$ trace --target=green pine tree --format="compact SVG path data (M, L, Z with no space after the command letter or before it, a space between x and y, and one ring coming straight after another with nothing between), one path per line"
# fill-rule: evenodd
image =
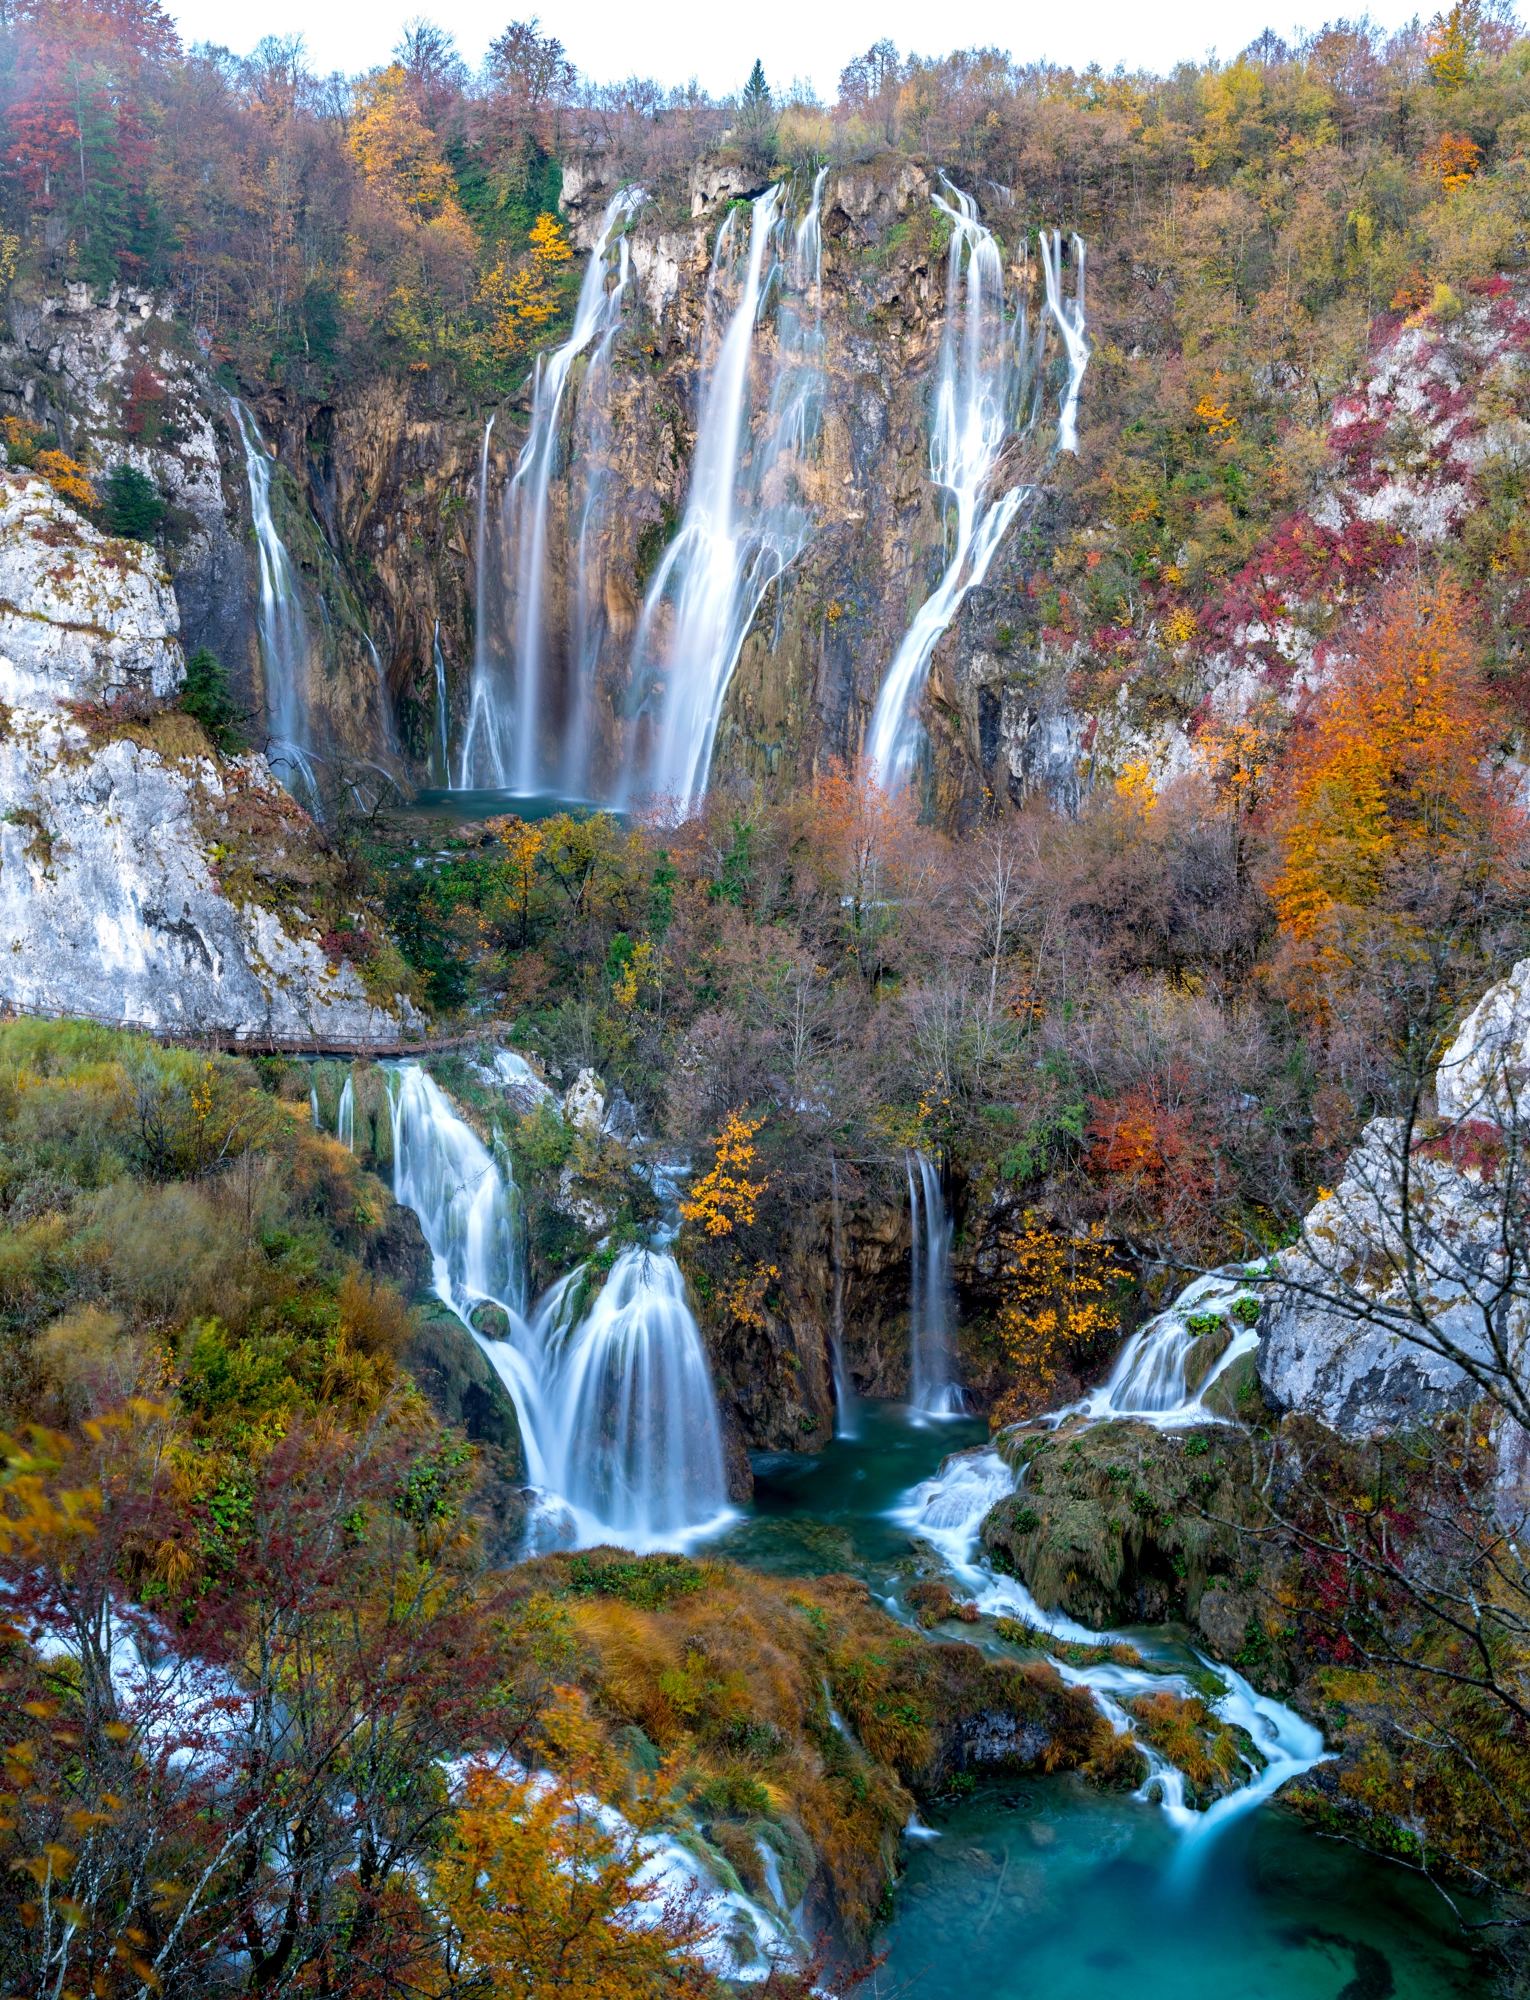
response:
M742 100L746 116L757 118L770 108L771 94L760 59L756 58L748 80L744 88Z

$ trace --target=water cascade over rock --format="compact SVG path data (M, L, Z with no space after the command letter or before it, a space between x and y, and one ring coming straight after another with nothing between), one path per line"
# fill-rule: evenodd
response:
M955 539L940 582L915 615L883 681L865 741L865 765L888 790L901 786L911 774L922 742L918 710L934 648L970 591L981 585L1007 530L1038 489L1034 480L1014 484L997 498L991 490L1002 453L1032 440L1040 425L1048 319L1056 323L1064 343L1067 366L1054 449L1077 452L1076 410L1088 353L1085 341L1083 244L1073 238L1077 285L1072 301L1063 297L1061 238L1043 239L1042 258L1047 309L1031 341L1024 285L1012 320L1006 316L1002 257L996 240L979 219L973 198L947 183L950 199L933 196L952 228L947 265L947 306L930 422L929 474L955 512Z
M586 269L570 337L549 356L538 356L530 430L506 498L505 541L513 553L514 595L508 654L489 640L496 620L488 557L487 509L488 429L485 434L479 498L478 545L478 633L470 710L460 761L460 784L492 786L525 795L547 790L565 779L570 688L553 688L547 612L549 490L557 464L563 403L575 361L598 336L604 345L620 323L629 262L623 245L615 285L608 287L611 236L645 199L641 188L618 192L608 204Z
M1237 1364L1258 1349L1259 1300L1254 1281L1264 1273L1257 1264L1251 1270L1211 1273L1194 1280L1166 1310L1153 1317L1125 1342L1107 1381L1074 1406L1054 1414L1056 1421L1081 1414L1094 1421L1129 1416L1162 1429L1178 1428L1228 1413L1206 1400L1220 1384L1225 1388Z
M724 698L746 634L768 589L800 555L813 529L803 474L818 428L822 392L820 171L795 229L786 212L788 188L776 183L753 202L747 243L740 255L734 209L718 231L707 295L707 315L715 356L707 383L684 518L647 592L634 649L633 685L638 707L623 795L654 794L681 811L705 793ZM757 427L751 415L756 326L771 296L778 300L775 363ZM726 299L736 290L737 301L722 327Z
M417 1214L432 1257L435 1292L471 1327L476 1308L488 1303L500 1308L509 1324L508 1339L476 1338L516 1401L531 1481L544 1491L536 1521L547 1538L588 1544L613 1539L636 1549L669 1546L721 1525L729 1514L721 1430L708 1360L676 1260L661 1246L623 1250L592 1301L590 1273L582 1265L558 1280L528 1314L520 1203L508 1154L485 1146L427 1073L414 1064L392 1072L395 1197Z
M294 571L272 513L273 462L251 411L236 397L230 403L243 445L252 516L259 557L259 638L265 711L269 739L266 748L268 762L289 790L309 803L317 799L316 754L310 709L313 646Z
M937 1166L920 1151L907 1158L911 1237L910 1355L912 1407L928 1416L958 1415L963 1409L962 1392L955 1382L951 1342L952 1291L949 1259L954 1224L946 1205Z

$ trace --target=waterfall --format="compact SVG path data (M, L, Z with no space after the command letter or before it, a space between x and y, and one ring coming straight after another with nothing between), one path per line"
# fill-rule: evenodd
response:
M583 487L578 511L579 529L575 553L576 593L567 707L562 758L562 784L570 797L593 797L599 789L592 765L593 724L599 662L606 629L604 539L613 430L611 411L613 345L622 323L622 303L630 282L630 241L624 234L618 242L618 268L606 318L606 329L595 349L578 399L571 462L582 468Z
M355 1149L354 1123L355 1119L355 1105L353 1076L347 1073L338 1101L336 1117L336 1136L338 1141L354 1153Z
M963 1394L953 1380L950 1328L952 1298L949 1257L954 1224L946 1208L938 1170L927 1156L920 1151L907 1156L911 1230L911 1291L910 1314L911 1403L916 1410L931 1417L962 1414Z
M1055 1419L1081 1414L1097 1420L1129 1416L1165 1429L1214 1420L1203 1400L1213 1384L1225 1375L1238 1359L1258 1348L1258 1334L1234 1308L1257 1308L1258 1296L1251 1280L1262 1274L1262 1264L1208 1274L1193 1281L1166 1310L1147 1322L1125 1342L1108 1379L1079 1403L1055 1413ZM1226 1343L1191 1380L1189 1372L1201 1343L1217 1339L1225 1331Z
M791 230L783 211L784 183L775 184L754 200L737 294L704 391L686 509L678 533L663 557L645 599L633 653L642 740L628 745L628 788L645 791L682 813L704 793L725 694L746 636L767 590L799 556L811 533L812 519L802 488L803 461L817 432L823 387L820 200L826 169L816 175L806 213ZM751 373L757 322L772 293L778 300L774 371L756 439L753 435ZM737 273L736 210L719 228L707 293L708 322L717 324Z
M434 622L432 643L435 691L435 725L432 764L433 772L443 787L450 784L449 747L449 710L445 663L440 640L439 618Z
M492 593L487 565L488 545L488 483L490 443L497 413L492 413L487 420L481 448L475 527L475 634L469 710L464 736L457 783L459 789L470 789L475 775L475 745L480 728L486 737L486 755L492 751L499 693L490 626Z
M637 1550L671 1545L717 1526L729 1514L719 1413L704 1344L687 1304L679 1265L664 1249L623 1250L589 1307L590 1273L582 1266L560 1278L527 1315L520 1199L507 1153L487 1148L422 1068L390 1065L396 1200L415 1211L432 1256L435 1293L469 1326L474 1307L486 1301L501 1307L510 1323L509 1339L476 1338L516 1402L530 1479L543 1491L543 1517L563 1518L582 1544L614 1539Z
M318 793L309 707L312 645L290 558L273 521L271 506L273 463L252 413L240 399L232 397L229 404L242 440L260 570L260 590L257 620L265 715L269 736L266 757L288 790L316 805Z
M1040 419L1045 318L1033 350L1028 343L1023 289L1013 325L1006 322L1002 259L995 239L979 220L974 199L947 183L950 199L932 198L951 223L945 319L931 415L930 476L955 512L955 540L939 583L914 616L883 682L866 736L865 765L883 787L897 789L909 779L922 741L918 710L934 648L970 591L980 585L1009 527L1037 490L1034 483L1017 484L995 499L989 491L1003 450L1013 436L1029 437ZM1064 342L1069 375L1062 396L1055 450L1077 451L1076 409L1088 352L1085 336L1082 242L1073 238L1078 287L1073 300L1063 298L1061 236L1041 239L1047 308Z
M619 1255L587 1315L564 1339L557 1391L559 1458L549 1466L551 1482L572 1504L582 1528L638 1548L658 1546L725 1516L728 1508L721 1433L706 1351L687 1303L680 1267L669 1253L632 1247Z
M625 189L609 201L585 271L570 337L550 355L537 355L530 428L507 495L509 544L514 549L515 601L512 634L513 663L508 687L490 648L482 643L475 658L473 697L462 755L462 784L477 780L525 795L543 790L561 777L561 758L542 738L550 719L545 654L549 491L558 456L558 438L565 391L576 358L606 326L619 321L627 265L615 290L608 290L608 253L613 232L646 199L641 189ZM480 488L478 627L481 639L488 632L487 579L483 562L485 477Z
M858 1435L854 1411L855 1395L844 1361L844 1288L843 1247L837 1161L831 1151L832 1245L833 1271L831 1363L836 1405L836 1437L853 1441Z

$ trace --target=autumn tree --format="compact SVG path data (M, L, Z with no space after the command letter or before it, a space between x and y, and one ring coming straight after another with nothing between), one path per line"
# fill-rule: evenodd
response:
M529 1771L486 1759L471 1766L433 1878L435 1893L450 1929L454 1972L461 1983L493 2000L639 2000L700 2000L717 1989L703 1957L717 1930L700 1890L675 1884L653 1868L651 1834L663 1813L658 1785L633 1786L601 1740L576 1689L562 1689L547 1715L545 1733L546 1768Z
M514 261L503 253L482 278L481 295L490 313L489 340L494 356L508 365L521 359L534 348L542 334L564 307L563 278L572 259L572 249L556 217L543 213L532 228L529 251Z
M1048 1405L1058 1373L1088 1362L1120 1327L1120 1294L1130 1278L1098 1223L1068 1234L1035 1209L1024 1211L1004 1273L1004 1295L997 1328L1015 1377L995 1414L995 1421L1011 1421Z
M730 1113L716 1140L714 1166L679 1206L682 1217L713 1237L731 1234L736 1227L754 1222L757 1204L769 1181L748 1178L756 1158L755 1136L765 1124L764 1115L750 1120L746 1109Z

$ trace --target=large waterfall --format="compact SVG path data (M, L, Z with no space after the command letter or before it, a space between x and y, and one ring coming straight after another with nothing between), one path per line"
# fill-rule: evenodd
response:
M721 1524L729 1514L721 1428L708 1360L677 1263L665 1249L632 1247L620 1253L591 1301L592 1274L583 1266L561 1278L528 1313L520 1204L508 1154L487 1148L418 1065L402 1065L392 1072L395 1197L417 1214L432 1256L435 1292L469 1325L475 1307L489 1301L503 1310L510 1328L508 1339L477 1338L516 1402L530 1480L544 1492L539 1519L584 1544L610 1539L637 1549L671 1546Z
M251 411L239 398L232 398L229 404L242 440L260 573L258 627L269 762L288 790L312 804L317 802L316 755L310 711L312 641L291 562L271 513L273 462Z
M949 1260L954 1225L946 1206L938 1169L923 1152L910 1153L907 1160L911 1234L910 1350L912 1406L927 1416L959 1415L963 1408L962 1392L955 1382L951 1341L952 1291Z
M514 555L514 609L510 623L512 659L504 660L490 639L493 606L487 550L487 431L480 482L477 579L479 642L476 648L472 695L460 761L460 781L531 794L564 782L564 705L552 684L547 612L549 491L559 457L558 446L565 393L575 361L597 336L608 335L619 324L628 268L627 255L621 255L617 285L609 287L611 236L645 198L640 188L616 193L607 206L586 268L570 337L558 349L537 359L530 430L507 495L507 538Z
M1035 482L1016 483L996 498L991 490L1002 452L1017 437L1028 440L1040 424L1047 318L1054 320L1064 341L1066 368L1055 449L1076 451L1076 405L1088 354L1084 335L1084 249L1075 236L1076 297L1063 297L1061 237L1043 238L1042 257L1047 309L1031 345L1023 286L1014 319L1006 316L1002 257L994 236L979 220L974 199L947 183L950 199L933 198L952 226L947 265L947 305L930 423L930 473L955 515L955 535L941 579L914 616L883 682L865 740L865 764L880 785L895 790L908 780L918 755L922 732L918 712L933 650L970 591L979 586L1016 515L1035 494Z
M786 213L787 184L777 183L755 199L742 252L737 239L737 210L730 210L718 233L706 300L715 358L706 385L685 513L645 599L634 651L633 682L640 706L628 760L627 791L655 796L679 813L699 799L706 788L723 701L746 635L765 594L803 550L812 530L812 517L804 488L807 455L818 430L822 386L820 201L825 174L821 169L795 228ZM777 299L775 361L758 423L753 419L753 362L758 324L770 298Z

